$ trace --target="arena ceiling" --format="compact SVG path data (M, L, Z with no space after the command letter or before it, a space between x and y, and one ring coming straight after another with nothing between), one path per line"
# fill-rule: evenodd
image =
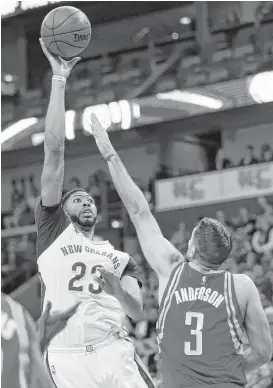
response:
M96 113L103 124L108 131L117 130L127 130L141 126L201 115L205 113L213 113L218 111L269 102L273 101L273 71L241 79L212 84L185 90L176 90L151 96L129 100L118 101L107 104L103 104L92 106L87 106L83 109L69 111L67 119L67 138L71 140L75 137L75 133L79 130L83 131L87 129L91 112ZM44 116L28 115L28 121L21 121L21 130L18 125L19 121L8 126L2 133L1 143L3 151L19 148L28 147L32 145L38 145L43 142L44 130Z

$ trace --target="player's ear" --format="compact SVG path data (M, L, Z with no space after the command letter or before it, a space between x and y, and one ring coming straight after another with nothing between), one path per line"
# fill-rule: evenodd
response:
M190 253L191 257L194 257L196 253L196 248L195 244L192 244L191 247Z
M62 208L66 216L69 217L69 215L67 207L67 200L62 206Z

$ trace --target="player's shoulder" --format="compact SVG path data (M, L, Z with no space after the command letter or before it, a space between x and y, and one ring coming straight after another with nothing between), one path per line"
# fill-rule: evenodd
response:
M252 296L258 292L256 287L253 281L248 275L244 274L233 274L235 292L238 300L241 300L247 302Z
M120 259L122 260L126 260L129 261L130 257L131 256L127 253L123 251L119 250L118 250L114 248L115 255Z
M242 288L246 287L249 288L255 287L255 285L253 281L248 275L244 274L233 274L234 283Z

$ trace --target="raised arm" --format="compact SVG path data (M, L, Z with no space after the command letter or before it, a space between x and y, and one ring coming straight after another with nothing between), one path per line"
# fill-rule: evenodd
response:
M161 231L157 222L151 212L147 201L144 195L138 187L133 181L111 143L108 135L93 113L91 116L91 129L95 138L98 147L103 157L107 161L111 176L118 193L128 212L137 232L138 237L144 256L152 267L160 277L164 276L168 277L172 269L172 263L184 258L169 241L165 239Z
M63 181L64 167L64 153L65 131L65 87L66 81L73 67L80 59L79 57L75 58L68 62L59 57L52 56L40 38L40 43L43 51L50 63L53 73L51 91L49 104L45 122L45 129L44 152L45 152L43 169L41 179L41 190L42 204L45 206L53 206L59 203L61 198Z

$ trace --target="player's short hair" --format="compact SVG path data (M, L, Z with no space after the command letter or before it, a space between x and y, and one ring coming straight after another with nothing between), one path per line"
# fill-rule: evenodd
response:
M197 251L203 260L215 266L220 266L228 257L231 251L232 247L232 241L230 232L226 228L225 226L215 219L206 217L205 216L198 224L194 232L194 236L195 244Z
M76 193L77 192L82 192L86 193L86 190L82 188L75 188L73 189L72 189L63 195L63 196L60 202L60 203L63 208L65 204L72 194Z

